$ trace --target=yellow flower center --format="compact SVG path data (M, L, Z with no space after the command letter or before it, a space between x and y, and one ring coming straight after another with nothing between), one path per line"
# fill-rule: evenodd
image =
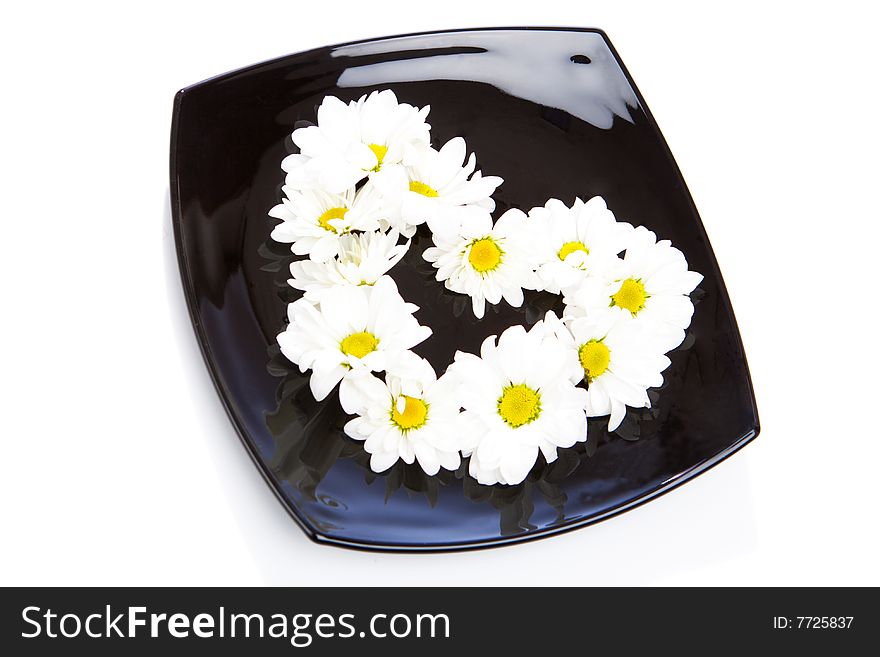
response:
M378 343L378 339L370 332L363 331L354 333L348 336L341 341L340 346L341 351L347 355L354 356L358 358L362 358L368 354L376 350Z
M498 413L507 424L513 428L517 428L533 421L539 417L541 411L540 394L524 384L513 384L504 388L501 396L498 400Z
M640 280L630 278L623 281L618 291L612 297L612 305L620 307L630 311L634 315L644 308L645 302L648 297L645 290L644 286Z
M378 171L383 163L383 160L388 150L388 146L372 143L368 144L368 148L373 152L377 159L377 164L372 171Z
M559 259L563 261L572 253L577 251L581 251L589 255L589 251L583 242L577 241L571 241L563 244L558 253Z
M486 237L471 242L468 260L473 269L481 274L496 269L501 262L503 253L501 249L491 237Z
M434 198L438 196L438 192L432 187L420 181L411 181L409 184L410 191L423 195L427 197Z
M343 219L349 208L341 207L335 207L327 210L318 217L318 222L320 226L326 230L333 232L337 232L336 228L329 223L332 220Z
M595 340L591 340L580 346L578 352L579 360L583 368L587 381L590 382L604 373L608 367L610 362L610 351L606 345L599 341Z
M401 395L398 399L396 399L391 412L391 419L401 430L406 431L418 428L425 424L428 410L428 406L423 400L405 395ZM399 411L400 400L404 400L403 411Z

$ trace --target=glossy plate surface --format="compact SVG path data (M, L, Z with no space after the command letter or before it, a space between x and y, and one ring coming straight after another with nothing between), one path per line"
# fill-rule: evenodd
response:
M493 545L541 536L597 521L661 494L720 461L758 435L758 420L745 357L727 293L700 219L660 132L605 35L597 30L540 28L459 31L405 36L331 47L293 55L214 78L181 91L175 101L171 151L171 189L174 226L183 281L198 340L221 397L247 449L281 501L312 538L341 545L381 549L455 549ZM429 106L434 146L460 134L478 155L478 168L505 181L496 192L496 218L511 206L527 210L553 196L565 201L602 195L619 220L644 225L683 250L691 268L706 276L695 295L696 313L684 345L670 354L672 362L651 411L631 412L618 432L609 435L602 420L590 422L588 443L563 451L553 465L540 462L521 486L483 487L460 472L427 477L415 467L398 465L382 475L371 474L363 447L341 433L346 418L335 394L319 404L311 397L305 377L277 351L276 337L286 323L286 305L299 294L287 286L290 248L268 239L274 222L266 212L281 199L281 160L293 148L289 136L299 121L315 121L315 108L328 93L347 101L383 87L393 89L402 102ZM478 353L481 341L513 324L531 325L559 300L546 294L528 293L522 309L490 305L483 321L473 319L467 298L446 292L420 256L431 240L420 230L405 259L390 272L405 299L422 307L415 316L435 334L415 349L442 372L457 349Z

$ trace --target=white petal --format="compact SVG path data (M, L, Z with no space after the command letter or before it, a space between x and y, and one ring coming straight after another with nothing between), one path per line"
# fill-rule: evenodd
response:
M522 446L524 447L513 448L509 450L502 461L500 466L501 472L507 484L514 485L520 483L524 480L535 463L537 459L539 450L537 446Z
M371 470L378 473L383 472L391 467L397 461L399 457L396 452L377 452L371 455L370 464Z
M378 407L382 408L387 407L390 397L386 384L373 375L363 370L358 371L349 371L342 380L339 391L339 397L342 408L349 414L365 414L368 409Z
M317 369L313 370L309 383L313 396L317 401L321 401L326 398L333 389L342 379L347 371L345 367L340 364L330 369Z
M440 468L440 460L437 454L437 450L433 447L417 441L414 445L415 456L424 472L429 475L436 475Z

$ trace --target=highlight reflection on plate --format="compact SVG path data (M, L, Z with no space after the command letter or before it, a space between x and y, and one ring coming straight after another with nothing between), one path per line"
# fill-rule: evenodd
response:
M218 77L183 90L176 97L172 133L172 209L182 277L196 333L218 391L248 451L283 504L313 539L342 545L380 549L454 549L501 544L550 534L599 520L657 496L718 462L758 435L758 420L744 353L724 285L699 217L660 132L606 37L600 31L544 28L445 32L374 40L296 54ZM279 353L274 338L284 325L287 304L300 294L287 285L290 248L268 238L274 222L266 214L280 196L279 162L292 146L288 137L298 121L309 120L323 97L331 93L347 101L381 88L392 88L402 101L433 108L429 119L435 144L460 134L479 155L482 170L502 176L506 182L495 192L496 217L510 207L532 208L546 199L603 196L620 220L645 225L683 250L692 268L706 276L694 297L697 305L687 340L671 356L662 391L652 391L653 408L630 412L620 429L609 435L601 418L590 424L587 443L562 451L554 464L539 463L519 486L480 486L461 469L432 477L400 463L381 475L371 473L364 448L341 432L346 419L335 395L316 403L308 389L307 377ZM465 311L468 298L446 292L421 257L431 238L419 232L406 257L391 272L404 298L420 305L419 320L435 329L433 338L414 349L442 371L457 349L476 353L482 340L513 324L532 325L560 300L545 293L527 293L524 307L491 306L481 322Z

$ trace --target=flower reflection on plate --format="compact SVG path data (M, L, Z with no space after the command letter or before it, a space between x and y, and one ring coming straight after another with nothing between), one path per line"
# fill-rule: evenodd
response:
M172 207L182 278L199 343L221 397L247 449L278 497L312 539L340 545L378 549L441 550L496 545L552 534L603 519L666 492L725 458L758 435L758 420L745 357L723 282L701 223L678 170L653 119L604 34L595 30L540 28L444 32L374 40L306 52L227 74L185 89L176 97L172 135ZM378 475L370 469L370 455L342 430L352 416L344 412L336 392L317 402L309 387L309 377L280 353L275 337L284 329L288 305L303 295L288 284L293 253L269 236L277 222L266 215L281 199L279 163L296 150L288 137L294 129L315 122L316 107L329 95L348 102L381 89L392 89L400 100L419 108L430 105L431 141L437 147L462 136L484 172L505 179L493 194L496 220L508 210L542 207L551 197L570 201L601 196L620 220L641 225L677 246L704 278L691 297L697 308L683 341L671 352L661 387L648 389L651 408L628 409L616 429L608 431L608 418L590 418L586 441L561 449L552 464L540 458L521 484L483 486L468 474L466 458L458 468L431 475L400 461ZM458 350L478 355L483 340L513 325L533 326L551 310L561 316L565 306L559 294L526 290L522 307L487 303L481 320L474 315L471 298L445 289L421 254L434 245L427 226L419 226L405 255L388 272L405 300L421 307L416 316L434 335L412 348L441 374Z

